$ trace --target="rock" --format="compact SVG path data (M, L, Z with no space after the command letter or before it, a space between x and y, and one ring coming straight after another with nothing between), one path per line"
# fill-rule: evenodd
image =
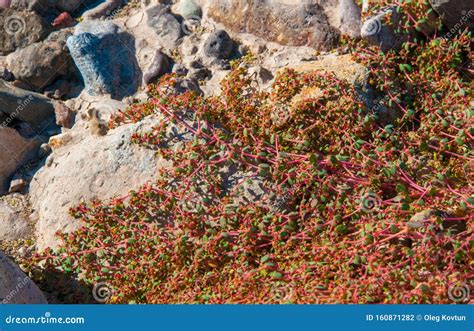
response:
M40 147L38 153L38 157L41 158L47 157L50 153L51 155L52 150L50 145L46 143L42 143Z
M337 44L340 33L337 28L331 25L327 15L334 12L334 5L338 7L340 1L336 0L324 1L321 5L311 0L298 1L294 0L258 0L250 2L242 0L231 1L223 0L210 1L208 12L209 17L224 25L231 31L235 33L250 33L269 41L276 42L283 45L300 46L307 45L319 50L326 50L334 48Z
M77 22L71 16L68 12L64 12L55 18L52 24L52 26L56 29L61 29L69 27L71 27Z
M156 5L149 8L145 11L147 25L152 28L155 32L157 38L160 45L169 50L175 49L178 46L180 38L182 37L182 32L181 25L177 18L171 14L170 10L170 6L163 5L159 4L161 5Z
M358 87L364 87L367 83L369 73L367 68L353 60L351 54L339 55L331 54L316 61L309 61L293 66L288 67L302 73L314 71L332 72L338 79L345 80Z
M154 56L150 65L146 71L143 75L143 80L146 85L156 81L159 78L166 73L170 73L172 65L172 60L168 56L164 54L159 50L157 50Z
M23 48L27 46L43 39L49 34L50 29L45 20L35 13L31 12L19 11L9 8L0 8L0 55L6 55L13 52L18 48Z
M60 79L55 82L44 90L44 95L49 98L60 99L64 96L68 94L72 90L72 86L70 82L69 81Z
M346 35L355 38L360 37L361 19L361 10L354 0L329 0L324 7L329 23L334 27L339 30L342 35Z
M2 304L47 304L47 301L44 295L29 277L24 274L19 267L6 257L4 253L0 251L0 297Z
M47 98L42 95L14 87L7 83L0 80L0 101L0 111L8 115L10 122L16 119L26 122L35 127L41 127L43 123L51 119L54 114L54 106L50 99Z
M467 26L472 31L474 28L474 2L471 0L429 0L430 5L441 18L443 23L451 30L449 33L452 34L463 31Z
M32 11L37 13L43 16L47 16L52 13L54 13L55 9L53 5L52 0L11 0L11 6L9 7L16 9L24 11Z
M361 28L361 37L367 39L370 45L379 46L383 52L394 48L398 48L405 40L403 36L395 32L399 19L395 6L391 6L383 9L379 12L365 21L364 22ZM386 23L387 19L391 22L391 26Z
M0 241L14 241L25 237L31 234L28 223L25 219L20 216L20 213L11 206L5 201L0 200Z
M62 127L67 128L72 128L72 127L74 123L74 112L69 109L64 103L60 102L55 102L55 110L56 124Z
M91 95L102 95L109 94L115 99L121 99L126 96L134 94L141 80L141 76L135 55L135 47L133 37L119 29L118 26L111 22L91 21L85 21L76 26L74 35L68 38L67 45L75 62L81 73L84 80L86 91Z
M104 137L92 136L86 132L81 135L73 130L69 132L69 138L63 137L58 142L56 137L51 137L50 144L53 148L53 154L49 156L51 166L42 168L34 177L30 185L31 202L39 216L36 230L38 248L54 247L58 244L58 240L55 236L55 232L59 230L67 232L77 229L80 225L80 221L69 216L68 209L78 204L82 201L88 201L95 198L108 199L115 195L124 195L130 190L139 188L142 184L155 179L158 174L156 170L168 164L158 157L155 152L131 143L131 138L134 133L150 130L157 122L157 118L149 117L138 123L125 125L110 131Z
M178 4L178 13L186 19L198 19L202 17L202 11L200 7L193 1L195 0L180 0Z
M7 127L0 127L0 194L5 193L10 178L17 169L24 164L35 155L35 151L38 146L37 142L23 138L18 132L11 128Z
M28 185L28 182L26 180L19 178L21 179L16 179L12 180L10 184L9 193L20 192Z
M206 56L215 58L220 59L227 59L231 56L235 49L235 45L233 41L228 34L228 33L223 30L217 30L210 35L205 42L203 50Z
M118 8L124 3L124 0L106 0L106 1L93 8L88 10L84 12L82 16L84 20L97 19L110 15Z
M361 37L367 39L370 45L378 46L385 52L391 49L398 49L408 38L407 34L397 32L402 24L400 21L400 16L398 13L397 6L394 5L383 8L378 12L363 23L361 29ZM429 35L434 31L436 14L432 13L427 16L427 21L418 26L416 31L414 28L408 33L416 37L419 31L425 35ZM430 8L426 5L426 11Z
M40 90L52 83L57 77L65 75L69 73L72 64L72 60L66 47L66 40L73 32L69 30L62 30L57 32L53 32L47 39L41 42L30 45L9 55L6 60L8 68L16 78L27 83L36 89Z
M456 213L433 209L428 209L417 213L413 215L407 224L411 228L418 228L423 227L428 224L432 225L436 219L440 219L442 227L445 231L449 229L452 233L457 233L465 231L467 227L466 221L463 218L464 215L456 215Z

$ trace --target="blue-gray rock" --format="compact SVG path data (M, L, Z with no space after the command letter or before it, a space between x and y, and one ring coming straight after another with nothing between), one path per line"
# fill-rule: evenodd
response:
M124 97L134 94L141 80L141 75L135 55L135 51L134 40L132 36L120 30L118 26L111 22L95 21L83 22L77 26L74 35L68 38L67 42L67 46L75 63L79 69L84 81L86 91L91 95L103 95L110 94L112 98L121 100Z
M220 59L228 59L233 53L235 48L235 44L226 31L222 30L217 30L210 35L206 41L204 45L204 54L209 57Z

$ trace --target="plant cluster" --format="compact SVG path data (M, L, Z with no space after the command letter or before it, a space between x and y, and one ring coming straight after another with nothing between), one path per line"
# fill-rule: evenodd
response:
M155 150L173 166L161 169L159 180L123 197L81 205L70 212L84 221L84 227L74 233L62 235L65 244L56 251L48 250L38 257L48 266L79 274L92 284L105 280L114 290L113 303L449 303L448 288L458 282L468 282L474 278L472 256L474 240L472 218L474 204L471 177L473 136L470 77L471 36L466 30L450 41L436 37L410 36L401 49L384 53L362 44L352 47L353 57L370 69L369 84L374 95L386 101L375 110L367 104L359 89L325 72L299 73L288 69L280 72L270 93L256 91L244 61L234 64L231 72L222 84L222 96L207 98L190 93L174 95L175 76L165 76L159 84L149 86L149 101L131 106L112 121L112 127L156 115L160 119L153 131L133 136L135 143ZM406 1L400 4L403 14L416 26L427 12L418 11L419 5ZM249 188L261 187L261 192L246 200ZM316 92L307 95L308 87Z

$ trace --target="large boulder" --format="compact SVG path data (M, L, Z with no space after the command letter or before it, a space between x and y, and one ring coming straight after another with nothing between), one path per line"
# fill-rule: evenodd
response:
M95 136L87 132L82 132L77 128L62 136L52 137L49 144L53 147L53 153L46 161L47 166L41 169L35 176L30 185L31 202L39 217L36 234L38 247L42 249L48 247L55 247L59 242L55 235L56 231L67 232L73 231L81 225L79 221L71 217L68 212L69 208L77 205L82 201L89 201L95 198L107 199L117 195L125 195L129 190L137 189L143 184L156 178L158 169L166 163L152 151L131 143L131 137L135 133L149 130L156 122L156 118L150 117L138 123L125 125L110 131L104 136Z
M19 11L9 8L4 8L0 7L0 55L6 55L14 51L18 48L23 48L27 46L43 39L47 36L50 31L50 29L46 21L39 15L33 12Z
M35 89L42 89L50 84L57 78L62 75L66 75L70 70L72 64L72 60L66 47L66 40L68 36L72 34L72 31L64 30L52 33L45 41L30 45L23 49L18 50L7 57L7 67L16 78L28 84Z
M46 304L48 303L44 295L36 285L26 274L21 271L21 269L0 251L0 303L7 304Z
M474 2L471 0L429 0L430 4L432 7L441 18L443 23L450 29L455 31L449 33L456 33L461 31L468 27L472 30L474 30Z
M15 87L10 84L0 80L0 107L0 114L3 113L7 115L6 124L10 124L14 120L21 120L35 127L40 127L54 116L54 105L51 100L40 94L32 92Z
M301 46L305 45L324 50L334 48L337 44L339 35L346 34L355 37L359 35L360 27L360 10L353 0L327 0L323 1L305 0L301 1L293 0L257 0L250 3L246 1L234 1L219 0L210 2L208 9L208 16L222 24L235 33L251 33L267 40L276 42L284 45Z
M26 163L30 158L34 156L34 150L38 147L38 143L24 138L14 129L7 127L0 126L0 194L5 193L8 188L8 181L13 173L22 165Z
M91 95L105 95L109 94L115 99L120 99L135 93L141 81L141 74L135 56L135 47L134 38L130 35L122 31L118 26L111 22L106 22L93 20L83 22L76 26L74 34L67 39L67 44L73 59L80 71L84 80L86 91Z

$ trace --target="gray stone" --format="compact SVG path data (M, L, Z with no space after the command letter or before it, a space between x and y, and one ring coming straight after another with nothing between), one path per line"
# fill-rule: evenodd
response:
M155 81L163 75L170 72L172 65L172 60L165 54L164 54L159 50L157 50L154 56L150 65L143 75L143 80L145 84L149 84Z
M177 19L171 12L169 6L163 5L157 5L149 8L145 11L147 19L147 25L153 28L157 37L159 44L168 49L175 49L179 43L180 39L183 35L180 22Z
M54 115L54 106L51 100L40 94L28 91L15 87L10 84L0 80L0 111L8 115L8 122L18 119L28 123L35 127L41 127L43 123L49 121Z
M9 8L0 8L0 55L6 55L13 52L18 48L23 48L27 46L43 39L47 36L50 31L50 28L45 20L37 14L32 12L19 11Z
M204 54L209 57L220 59L228 59L233 53L235 49L235 44L226 31L222 30L217 30L210 35L205 42L204 47Z
M141 75L135 55L135 47L133 37L119 29L113 22L92 21L81 22L76 28L74 35L68 38L67 45L71 53L73 59L79 69L84 80L86 91L91 95L104 95L109 94L115 99L121 99L127 96L134 94L141 80Z
M29 277L23 273L19 267L14 263L2 252L0 252L0 302L4 304L47 304L47 301L44 295Z
M16 79L20 80L27 83L31 86L38 90L45 88L61 75L65 75L69 73L72 64L72 60L66 47L66 38L71 35L72 31L64 29L60 31L52 33L47 39L41 42L30 45L11 54L7 57L8 69L12 72Z
M441 18L443 23L450 29L449 33L452 35L462 31L467 27L472 30L474 30L474 1L470 0L429 0L431 6Z

